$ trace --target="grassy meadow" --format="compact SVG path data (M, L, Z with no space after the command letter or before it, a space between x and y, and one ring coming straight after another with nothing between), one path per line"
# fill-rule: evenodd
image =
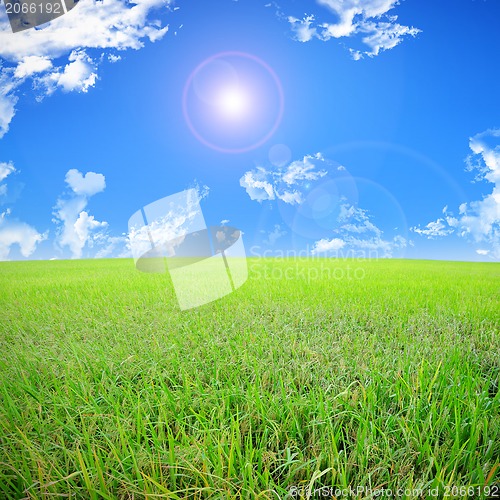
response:
M0 263L0 498L171 499L398 498L493 498L500 481L500 264L389 260L249 259L249 280L235 293L197 309L180 312L168 274L155 275L136 272L132 260L103 260Z

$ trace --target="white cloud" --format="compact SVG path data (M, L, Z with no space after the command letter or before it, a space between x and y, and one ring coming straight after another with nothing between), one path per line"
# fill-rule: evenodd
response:
M16 171L16 170L12 162L7 163L3 162L0 162L0 182L1 182L7 178L10 174Z
M389 258L393 256L395 250L405 249L410 243L405 238L400 235L396 235L391 239L384 239L383 231L375 225L372 221L368 211L343 201L337 219L339 226L331 231L337 235L331 239L323 239L316 241L312 251L313 254L320 253L328 253L337 252L342 249L350 249L357 252L359 257L376 257Z
M325 161L322 154L318 153L314 155L307 155L301 160L294 161L287 168L276 170L267 170L263 167L259 167L244 174L240 180L240 186L246 189L247 193L251 199L261 202L265 200L271 200L278 199L288 204L300 204L303 202L302 189L307 182L317 180L328 174L325 170L318 170L318 164Z
M156 19L148 19L153 10L167 6L171 3L167 0L135 0L133 4L122 0L108 0L104 3L94 0L89 0L80 3L69 13L54 20L40 28L26 30L12 35L7 17L4 13L0 14L0 56L8 61L18 63L28 56L37 56L52 59L61 57L76 49L85 48L126 50L131 48L137 50L144 46L144 39L155 41L161 38L168 30Z
M313 254L325 253L337 251L343 248L347 244L342 239L338 238L333 238L329 240L327 239L322 239L316 242L311 252Z
M277 193L276 194L277 198L288 204L294 205L294 204L298 205L302 203L303 201L302 193L296 190L294 191L284 191Z
M307 42L318 36L317 30L314 24L315 17L312 15L306 15L303 19L299 19L292 16L287 17L290 24L296 40L302 42Z
M79 243L83 246L88 241L90 232L96 229L100 228L107 227L107 222L100 222L95 220L94 216L90 216L86 211L81 211L78 218L74 224L74 231L75 235L78 239Z
M68 64L63 68L59 68L54 71L34 80L34 86L38 89L44 89L44 95L50 95L60 88L65 92L69 92L76 91L85 93L88 92L89 88L94 86L97 78L96 65L94 61L83 51L73 51L68 58Z
M26 223L9 219L12 210L8 209L0 214L0 260L8 260L11 249L14 245L18 245L21 253L25 257L30 257L34 252L39 244L47 238L48 232L42 234Z
M352 237L346 238L346 244L347 244L354 249L361 250L368 250L367 257L374 258L392 258L395 250L403 249L407 247L408 243L404 237L399 235L390 240L385 240L381 237L376 236L364 239Z
M240 180L240 186L245 188L248 194L252 200L255 200L260 202L266 200L271 200L275 199L274 186L267 179L273 176L263 168L259 167L255 170L246 172Z
M421 226L409 228L414 232L421 235L426 236L431 239L448 235L453 233L453 229L447 228L448 227L444 219L440 218L433 222L429 222L424 228L419 228Z
M27 56L22 59L18 64L14 71L14 77L19 79L23 79L27 77L31 76L37 73L41 73L46 71L52 68L52 61L46 57L41 57L36 55L34 56Z
M0 214L0 260L7 260L13 246L18 245L21 253L25 257L30 257L35 251L38 245L48 237L48 232L41 234L34 228L26 223L10 218L12 210L8 208ZM0 161L0 181L4 181L12 173L17 172L12 162L6 163ZM7 193L7 184L0 184L0 195Z
M370 48L365 52L351 49L350 52L355 60L359 60L365 55L372 57L379 55L381 51L389 50L395 47L403 41L404 37L410 36L414 37L421 31L415 28L402 25L396 22L397 16L391 16L389 22L361 22L358 28L358 33L363 33L366 35L362 37L362 42Z
M19 98L14 93L16 89L19 85L19 81L14 80L10 75L12 72L2 68L0 63L0 139L8 132L10 123L15 115L15 107Z
M12 162L7 163L3 162L0 162L0 197L2 197L6 195L8 190L7 185L8 184L2 184L2 180L3 182L11 173L16 172L16 170Z
M301 42L307 42L315 38L324 41L332 39L349 38L360 41L366 46L365 50L350 49L353 59L358 60L366 56L372 57L377 55L382 51L391 49L398 45L404 38L409 36L414 37L421 31L417 28L405 26L398 23L396 15L391 15L387 13L399 4L398 0L317 0L318 4L327 8L336 17L334 22L317 20L313 14L306 15L301 19L291 16L287 18L296 39Z
M84 175L75 169L70 169L67 173L65 179L66 182L75 194L90 197L104 190L106 186L104 175L93 172L88 172Z
M123 58L119 55L113 54L108 54L108 61L112 63L115 63L121 60Z
M94 241L103 241L106 237L99 232L108 226L107 222L99 222L85 210L87 206L89 198L105 189L105 176L91 171L84 175L74 168L67 172L65 180L72 192L69 196L60 197L55 205L54 220L59 226L56 242L61 248L68 247L72 257L77 259L82 257L84 248L93 246Z
M126 235L118 236L110 236L101 232L97 233L96 243L100 248L94 258L105 258L109 257L124 258L129 258L133 256L128 245L128 239Z
M325 161L321 153L316 153L314 156L307 155L301 160L295 161L291 163L281 177L281 180L290 186L297 184L299 181L308 180L310 181L315 180L326 175L327 171L317 171L316 166L313 162L313 160Z
M12 221L6 220L2 217L0 221L0 260L8 260L12 245L19 245L21 253L24 257L30 257L36 249L38 244L45 240L47 237L47 233L41 234L31 226L23 222Z
M19 98L11 94L5 94L4 95L0 87L0 139L8 132L10 123L15 115L15 106ZM1 74L0 79L1 81Z
M493 184L492 192L484 196L482 200L460 205L459 210L461 215L458 226L461 236L471 236L475 242L489 242L493 248L493 254L500 259L500 129L490 129L471 138L469 145L475 157L479 177ZM474 158L469 157L468 161L469 165Z
M371 232L377 236L381 236L382 232L379 228L372 223L366 210L344 203L340 207L340 212L338 218L338 222L343 223L341 229L350 233L358 233L356 234Z
M365 19L376 18L381 16L393 8L398 2L398 0L317 0L317 3L330 9L338 18L338 22L326 25L332 36L337 37L348 36L356 30L357 23L354 18L359 17Z
M30 80L41 98L52 93L59 88L66 92L74 91L85 92L96 84L98 65L105 60L116 62L121 57L114 52L132 49L137 50L142 48L146 40L154 42L162 38L168 30L153 13L160 14L160 9L170 9L171 0L136 0L132 3L125 0L87 0L81 2L67 14L59 17L41 27L12 34L5 10L0 8L0 138L6 133L15 114L19 87ZM88 55L89 50L114 51L96 61Z
M101 174L89 172L84 175L75 169L67 171L65 180L70 189L68 193L58 199L54 214L58 229L56 237L56 242L61 248L68 247L73 258L81 258L84 248L96 248L98 256L107 255L119 251L119 244L123 247L119 256L129 256L130 252L125 249L126 237L113 237L107 234L108 223L98 221L85 210L88 203L89 198L105 189L105 177ZM48 231L42 234L28 224L10 218L11 209L9 208L0 214L0 260L8 259L13 245L18 245L23 256L27 257L31 256L41 242L47 239ZM0 163L0 180L4 180L16 170L12 163ZM0 184L0 194L6 190L7 184Z
M476 181L484 181L493 184L492 192L483 196L482 200L463 203L458 207L458 215L454 216L445 206L443 210L445 217L428 224L425 229L412 228L412 230L427 237L442 236L453 234L472 240L476 244L488 244L490 248L477 250L478 255L489 255L496 259L500 259L500 129L489 129L470 138L469 145L472 152L466 159L467 170L476 172Z

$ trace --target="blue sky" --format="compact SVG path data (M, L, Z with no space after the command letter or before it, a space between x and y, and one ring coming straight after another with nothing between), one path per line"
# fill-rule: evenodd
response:
M161 198L196 186L203 194L202 207L207 224L226 222L242 230L248 255L307 252L311 255L358 256L497 261L500 257L500 100L498 96L500 40L497 28L500 6L496 0L444 0L437 2L378 0L258 1L145 0L132 4L119 0L99 2L84 0L69 13L40 28L12 34L2 4L0 16L0 260L128 256L127 239L129 217L141 207Z

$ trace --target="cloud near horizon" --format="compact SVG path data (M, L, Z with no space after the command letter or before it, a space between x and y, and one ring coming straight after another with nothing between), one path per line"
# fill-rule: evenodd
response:
M58 226L56 242L60 249L69 248L73 259L81 258L85 247L93 247L94 240L102 242L107 238L102 231L108 227L106 220L101 222L97 220L85 210L91 197L103 191L106 187L104 175L93 172L89 172L84 175L76 169L71 169L66 174L65 181L70 189L69 193L60 197L57 201L54 213L54 221Z
M337 228L331 229L335 235L332 239L324 238L316 241L311 252L314 255L325 253L334 254L342 250L355 252L358 257L374 258L390 258L394 256L394 252L398 250L402 250L413 243L400 235L396 235L391 239L386 239L382 230L374 224L368 211L348 203L344 200L340 207L340 211L336 221L340 224Z
M484 181L493 185L491 193L484 195L482 199L468 203L463 203L459 206L457 215L448 210L447 205L443 209L443 216L434 221L429 223L423 228L415 225L411 230L430 239L454 234L460 237L468 239L477 246L476 253L483 256L488 255L495 259L500 259L500 129L489 129L475 135L469 139L469 146L472 152L466 159L466 170L476 173L475 181Z
M8 260L11 254L12 247L17 245L22 256L29 257L34 253L40 243L48 238L48 231L42 234L28 224L11 217L12 210L9 208L0 213L0 261ZM0 161L0 205L1 203L1 197L7 194L8 187L5 181L10 175L17 172L12 162L6 163Z

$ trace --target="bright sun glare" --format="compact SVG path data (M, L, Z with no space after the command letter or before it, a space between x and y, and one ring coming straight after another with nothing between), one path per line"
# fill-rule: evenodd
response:
M217 106L223 115L229 118L234 119L243 117L247 112L249 108L249 97L241 88L235 87L230 87L222 90L217 101Z

